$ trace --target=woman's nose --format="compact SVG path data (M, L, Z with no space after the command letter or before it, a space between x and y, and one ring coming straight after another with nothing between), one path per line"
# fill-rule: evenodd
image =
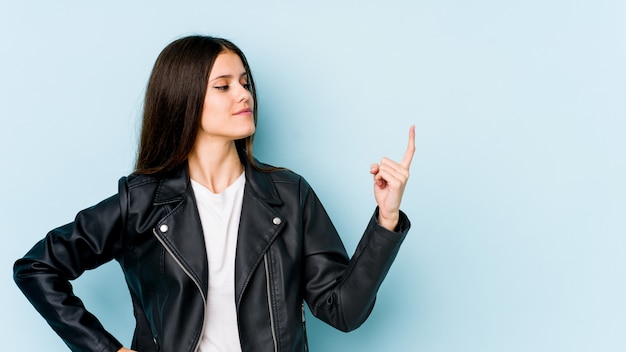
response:
M239 89L238 93L239 97L239 101L251 101L252 99L252 95L250 91L243 85L239 85Z

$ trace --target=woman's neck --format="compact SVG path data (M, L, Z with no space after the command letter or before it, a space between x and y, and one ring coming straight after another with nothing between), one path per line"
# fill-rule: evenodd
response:
M196 144L189 155L188 160L189 173L191 178L205 187L215 194L220 193L233 183L243 172L244 168L239 158L234 141L223 145L203 146Z

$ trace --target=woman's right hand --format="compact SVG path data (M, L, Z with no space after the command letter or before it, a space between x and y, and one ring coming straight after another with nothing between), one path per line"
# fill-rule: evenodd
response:
M131 350L124 347L123 347L116 352L136 352L138 351Z

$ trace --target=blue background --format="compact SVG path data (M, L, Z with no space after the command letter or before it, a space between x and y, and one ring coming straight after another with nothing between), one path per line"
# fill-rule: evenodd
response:
M626 2L619 0L439 1L261 1L257 2L161 1L1 1L0 6L0 93L2 193L0 264L0 328L3 350L62 351L66 349L13 284L11 265L50 229L72 220L76 212L116 192L117 178L132 171L144 89L154 60L166 44L182 35L198 33L229 37L247 53L261 95L256 151L261 160L290 168L305 176L315 188L352 253L374 207L369 165L384 156L401 159L409 125L417 126L417 149L403 205L414 225L383 286L373 315L360 329L347 335L308 317L312 351L626 351L626 140ZM128 345L133 330L131 304L118 265L112 262L76 280L75 290L112 333Z

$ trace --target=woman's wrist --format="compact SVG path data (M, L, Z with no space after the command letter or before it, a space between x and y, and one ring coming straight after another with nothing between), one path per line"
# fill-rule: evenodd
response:
M383 227L390 231L395 231L398 225L399 219L399 213L396 214L391 216L385 217L381 214L379 212L378 219L378 224Z

